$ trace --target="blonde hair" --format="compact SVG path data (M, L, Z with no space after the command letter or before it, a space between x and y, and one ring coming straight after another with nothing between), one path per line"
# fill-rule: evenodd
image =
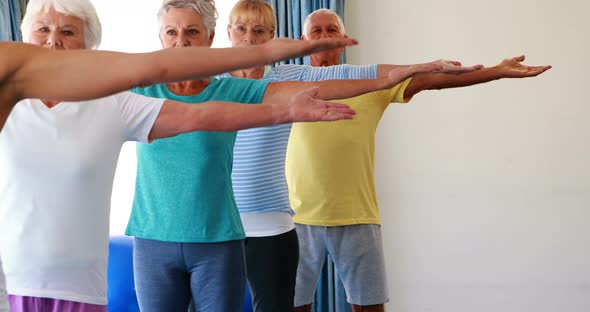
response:
M275 32L277 27L277 21L272 6L264 0L239 0L235 5L230 12L229 19L230 25L235 23L239 19L243 22L260 22L264 26L268 28L271 32Z

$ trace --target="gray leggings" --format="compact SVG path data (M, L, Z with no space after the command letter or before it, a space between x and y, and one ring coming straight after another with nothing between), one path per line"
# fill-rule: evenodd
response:
M136 238L134 248L134 268L135 282L140 310L144 312L184 312L188 310L190 300L193 299L196 311L203 312L241 312L243 308L245 285L245 271L244 240L240 240L215 243L179 243L165 242Z

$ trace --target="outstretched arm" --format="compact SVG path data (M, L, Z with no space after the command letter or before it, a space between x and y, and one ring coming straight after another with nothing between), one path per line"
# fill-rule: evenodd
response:
M137 86L163 82L169 82L201 78L238 69L264 65L281 60L312 53L322 50L356 44L355 40L345 39L322 39L314 41L305 41L285 39L273 40L265 44L249 47L216 49L197 47L169 49L148 53L133 54L101 51L78 50L74 51L53 51L25 44L10 43L0 46L2 57L9 53L15 67L8 81L3 81L6 77L0 77L0 84L10 84L15 88L17 100L24 98L42 98L50 100L84 100L104 96Z
M446 60L441 59L441 60L434 61L426 64L435 64L441 66L441 70L438 71L438 73L454 74L456 75L478 70L483 68L483 65L477 65L465 67L458 61ZM377 76L380 77L388 75L390 71L401 68L403 68L414 65L404 65L382 64L377 64Z
M232 131L289 122L308 121L331 121L345 119L351 119L355 113L347 105L317 100L318 88L312 88L298 93L291 97L287 103L268 103L257 105L253 105L223 102L207 102L197 105L189 105L185 103L170 101L165 102L154 124L149 136L150 141L156 139L169 137L192 131Z
M326 100L350 98L362 94L378 90L388 89L393 87L408 78L416 75L427 74L433 72L448 72L456 74L478 70L482 66L463 67L459 64L448 63L443 61L438 61L429 63L398 67L390 71L387 76L379 77L375 79L345 80L330 80L314 82L286 82L270 83L265 94L264 101L281 101L282 98L288 97L304 88L315 86L320 88L319 98Z
M409 98L418 93L424 90L454 88L468 86L488 82L494 80L505 78L518 78L533 77L542 73L551 68L551 66L528 66L521 63L525 60L525 55L506 59L496 66L460 75L442 74L431 74L415 77L410 83L406 89L404 94L404 98Z

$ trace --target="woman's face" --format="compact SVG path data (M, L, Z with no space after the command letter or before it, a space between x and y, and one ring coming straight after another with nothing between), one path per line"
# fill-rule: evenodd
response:
M210 47L213 41L214 33L209 35L203 19L195 10L188 8L170 8L162 17L162 28L160 32L160 38L163 48L194 46L205 46Z
M30 38L30 43L52 49L62 50L77 49L85 49L84 22L79 18L63 14L56 11L52 8L46 12L40 12L35 16L33 20Z
M248 46L262 44L274 38L274 31L271 31L270 28L264 25L260 22L246 22L238 17L235 23L228 25L228 35L232 45L232 47Z

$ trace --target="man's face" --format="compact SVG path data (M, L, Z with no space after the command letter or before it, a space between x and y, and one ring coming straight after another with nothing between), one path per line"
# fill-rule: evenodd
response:
M303 40L319 39L324 38L343 38L345 36L339 26L337 18L333 15L327 14L316 14L311 17L307 31L302 37ZM344 48L339 48L320 52L312 55L311 57L318 60L332 60L340 57L340 54L343 52Z
M309 26L306 34L303 34L309 39L332 38L340 38L344 37L338 24L337 18L333 15L327 14L315 14L310 20Z

